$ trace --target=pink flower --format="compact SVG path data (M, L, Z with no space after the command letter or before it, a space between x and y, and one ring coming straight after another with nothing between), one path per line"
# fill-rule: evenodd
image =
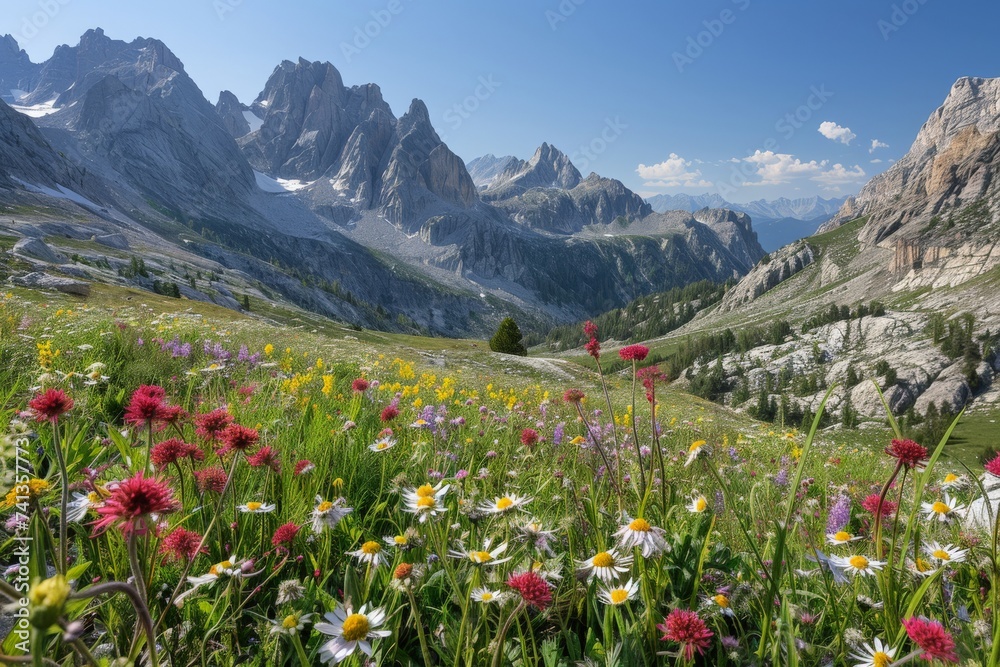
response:
M704 621L694 612L677 608L671 611L666 618L664 623L657 625L657 629L665 632L660 641L672 641L681 644L681 649L687 661L692 661L695 651L702 655L710 646L710 640L714 633L708 629Z
M236 451L245 452L256 446L259 438L259 434L255 429L251 429L238 424L229 424L221 434L221 439L224 445L218 452L221 456L231 451Z
M194 473L199 489L202 493L210 491L216 493L222 493L225 487L228 477L226 472L221 466L217 466L195 471Z
M869 494L861 504L864 509L874 515L878 509L879 501L880 497L879 494ZM897 503L889 500L882 500L881 512L882 516L890 516L896 513L897 507Z
M899 460L899 464L911 469L922 466L929 459L929 453L926 448L911 440L903 439L893 439L889 447L884 451L889 455Z
M248 464L252 467L268 467L274 472L280 474L281 470L280 454L269 446L264 446L254 454L247 457Z
M233 421L233 417L224 409L220 408L207 413L197 415L195 419L196 429L196 434L210 441L214 441L218 439L225 430Z
M29 408L35 412L38 421L56 421L59 416L72 409L74 402L65 392L59 389L48 389L43 393L35 397L29 401Z
M137 427L149 427L155 422L161 421L171 416L177 416L169 414L165 402L165 391L162 387L155 385L142 385L133 392L129 405L126 409L124 417L125 422Z
M643 361L648 356L649 348L643 345L635 344L623 347L619 349L619 355L622 360L629 361Z
M1000 453L994 458L985 464L985 470L992 475L996 477L1000 477Z
M598 360L600 356L600 342L595 338L591 338L589 342L585 345L585 349L589 355Z
M299 476L307 473L312 471L315 467L313 463L307 459L302 459L297 462L294 468L293 472L294 476Z
M139 535L145 535L155 522L150 515L160 515L170 513L179 509L179 504L174 498L173 491L166 482L158 479L145 477L142 471L136 475L122 482L112 491L110 497L96 509L102 518L93 523L98 534L113 526L119 526L127 536L134 532Z
M396 418L399 414L398 408L394 405L389 405L382 410L380 417L382 422L387 422L391 421Z
M583 326L583 331L585 335L592 338L596 337L598 330L596 324L593 322L588 320Z
M550 585L538 574L530 570L519 574L511 574L507 581L507 585L517 591L524 602L543 611L552 601Z
M569 389L564 392L563 400L568 403L580 403L585 396L584 392L578 389Z
M923 657L928 660L937 659L948 662L958 663L958 657L955 651L955 643L949 632L938 622L920 617L913 617L908 619L904 619L902 623L912 641L924 652Z
M150 453L151 460L156 467L160 469L172 464L176 464L181 458L188 457L197 458L200 454L202 459L205 455L195 446L184 442L177 438L172 438L154 445Z
M280 526L275 532L272 539L272 545L276 547L281 546L287 546L291 544L299 531L301 527L293 522L289 522Z
M535 430L530 428L526 428L521 431L520 440L523 445L529 447L537 443L539 439L539 433Z
M352 381L352 391L356 393L363 393L369 388L370 384L368 380L364 378L357 378Z
M202 535L196 532L188 530L180 526L162 540L160 551L178 561L191 561L200 553L208 553L207 547L203 546L199 547L202 543Z

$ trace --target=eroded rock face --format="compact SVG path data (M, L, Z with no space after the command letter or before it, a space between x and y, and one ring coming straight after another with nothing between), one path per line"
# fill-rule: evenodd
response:
M767 262L758 264L732 289L726 294L719 306L720 312L728 312L752 301L813 263L816 259L815 250L805 242L783 248L772 255Z
M27 54L12 35L8 34L0 38L0 100L7 103L16 102L15 93L25 93L34 89L36 83L40 66L31 62Z
M245 114L248 110L231 91L222 91L215 108L228 132L235 138L240 138L250 133L251 128Z
M65 264L68 260L64 255L54 250L39 238L23 238L16 243L11 251L15 254L53 264Z
M53 276L40 272L34 272L22 276L10 278L12 283L19 286L37 289L50 290L81 296L90 296L90 285L84 282L68 278Z

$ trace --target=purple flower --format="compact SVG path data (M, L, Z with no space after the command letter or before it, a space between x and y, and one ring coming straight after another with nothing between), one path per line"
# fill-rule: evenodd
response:
M835 499L829 510L827 526L827 533L830 534L836 533L844 529L850 521L851 513L851 498L845 494L840 494Z
M564 434L565 423L558 423L554 429L553 434L553 445L560 445L562 441Z
M468 475L469 474L467 470L463 469L460 469L455 475L455 479L457 480L461 480L465 479Z

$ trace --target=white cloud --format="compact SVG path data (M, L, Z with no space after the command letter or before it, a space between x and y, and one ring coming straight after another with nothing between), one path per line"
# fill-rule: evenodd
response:
M889 148L889 145L877 139L872 139L871 146L869 152L870 154L874 153L876 149L883 148Z
M671 153L666 161L650 166L640 164L635 171L646 181L645 185L651 187L667 188L674 187L711 187L712 183L702 178L702 172L696 168L692 169L692 161L686 160L675 153Z
M857 137L849 128L841 126L834 122L826 121L819 126L818 131L825 137L831 140L840 142L846 145L850 145L851 141Z
M869 162L872 164L880 164L884 161L880 159L874 159Z
M831 169L826 170L812 178L812 180L827 186L833 186L865 182L866 176L865 171L858 165L851 167L845 167L839 163L833 165Z
M794 180L805 178L828 187L865 182L866 172L858 165L847 167L838 163L830 166L828 161L812 161L804 162L792 155L776 153L769 151L763 152L759 150L753 155L743 159L746 162L756 166L756 174L762 180L744 183L747 185L777 185L789 183Z

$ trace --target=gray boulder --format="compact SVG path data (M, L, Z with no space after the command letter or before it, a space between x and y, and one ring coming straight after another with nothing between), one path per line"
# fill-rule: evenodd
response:
M16 243L13 248L13 254L38 260L52 264L63 264L68 261L67 257L54 250L39 238L23 238Z
M106 234L93 237L94 242L107 247L120 250L128 250L130 247L128 241L124 235L116 233L112 234Z
M45 290L52 290L68 294L83 296L89 296L91 287L88 283L68 278L52 276L41 272L34 272L22 276L10 278L12 283L22 287Z

